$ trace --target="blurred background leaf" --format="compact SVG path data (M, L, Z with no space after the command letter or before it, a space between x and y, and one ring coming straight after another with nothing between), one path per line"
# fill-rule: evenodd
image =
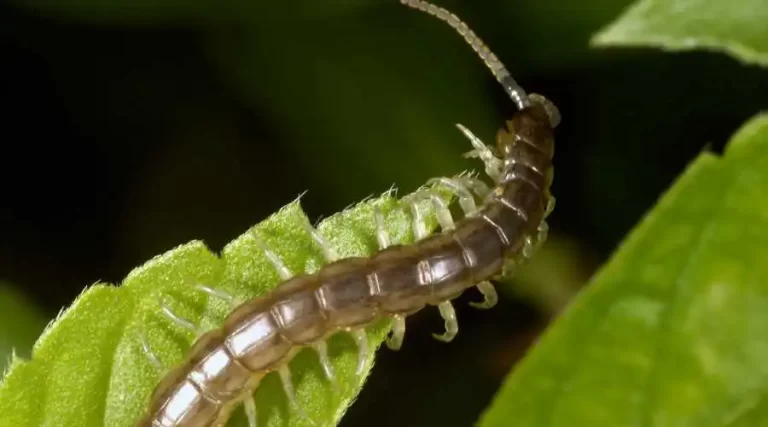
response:
M726 426L755 411L765 414L764 393L768 384L768 335L768 287L766 283L768 247L768 169L768 113L751 120L734 136L722 158L707 152L699 156L608 262L511 375L480 422L480 427L508 426L513 421L516 426L614 426L658 424L680 426Z
M701 49L723 51L746 63L768 66L768 9L762 0L713 1L709 0L641 0L634 4L616 21L595 36L592 42L598 46L650 46L668 50L684 50Z
M47 320L36 305L26 296L7 283L0 281L0 378L5 370L6 364L10 361L12 354L23 357L29 357L32 346L46 324Z
M544 245L538 249L535 256L522 265L511 275L502 279L499 291L510 299L518 298L528 302L543 312L552 315L557 315L566 306L587 281L597 265L598 257L585 248L578 242L566 236L556 234L549 237Z

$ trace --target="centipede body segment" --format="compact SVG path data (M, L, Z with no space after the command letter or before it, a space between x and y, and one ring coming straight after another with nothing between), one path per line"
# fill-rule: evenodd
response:
M495 153L466 128L459 126L475 147L470 156L480 158L496 187L491 188L471 177L433 179L428 187L410 197L416 242L411 245L390 245L380 211L376 215L377 238L381 250L369 258L338 258L329 243L311 225L306 228L323 251L329 263L315 273L293 275L265 245L262 250L284 280L272 293L242 303L229 314L221 327L203 334L192 347L185 362L167 375L154 391L145 415L136 423L137 427L189 427L220 426L226 423L233 409L243 402L252 427L256 425L255 406L251 396L261 379L270 372L279 372L288 400L295 406L288 362L303 347L314 347L328 380L335 380L325 343L328 337L340 331L349 332L359 346L359 373L370 350L363 328L382 318L392 318L394 327L387 346L396 349L402 344L406 317L428 306L437 306L445 321L446 331L435 338L448 342L458 333L458 323L451 301L468 288L477 286L485 300L474 304L480 308L491 308L498 297L489 281L500 274L505 264L530 256L534 248L546 238L547 227L544 221L555 203L548 189L552 180L553 130L559 119L556 108L540 95L527 95L514 81L499 60L466 25L450 12L420 0L401 0L405 5L433 14L459 31L482 58L520 109L497 134ZM427 237L418 206L419 199L432 202L442 230L438 233ZM435 194L435 187L450 191L456 195L465 215L460 221L454 221L450 210ZM203 284L199 289L212 296L231 299L228 295ZM183 327L186 321L171 313L165 315Z

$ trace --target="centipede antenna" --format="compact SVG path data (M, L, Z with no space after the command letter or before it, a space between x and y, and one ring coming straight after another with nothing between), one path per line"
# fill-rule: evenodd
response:
M449 25L460 34L479 56L518 107L519 110L531 105L525 92L510 74L504 65L498 58L476 34L459 18L451 12L443 8L422 0L401 0L401 3L414 9L420 10L434 16Z

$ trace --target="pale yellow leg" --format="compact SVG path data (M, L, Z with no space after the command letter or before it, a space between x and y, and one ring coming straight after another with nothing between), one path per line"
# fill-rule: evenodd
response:
M356 373L358 376L362 374L365 368L365 364L367 360L369 352L369 345L367 335L363 327L358 329L354 329L349 332L352 336L356 343L358 347L358 358L356 368Z
M454 307L450 301L444 301L438 305L441 316L444 320L445 324L445 332L442 334L433 334L433 337L439 341L448 342L452 341L458 332L458 323Z
M336 378L328 353L327 345L325 341L320 341L312 345L317 354L325 375L329 382L336 388L337 384Z
M299 416L307 420L314 425L314 423L299 405L296 399L295 392L292 382L292 377L288 366L287 364L279 367L277 371L280 377L283 389L291 407L299 414Z
M252 236L256 244L261 250L269 261L277 271L279 275L282 280L286 280L290 279L293 275L291 271L287 267L275 252L270 249L263 240L254 234Z
M493 285L489 281L485 281L478 284L477 287L478 289L484 297L484 300L481 302L469 302L470 306L480 309L489 309L493 307L497 304L498 300L498 295Z
M391 242L386 226L384 216L380 206L376 206L374 210L374 217L376 229L376 235L379 246L379 249L384 249L390 246Z
M246 415L248 422L248 427L257 427L257 414L256 410L255 399L253 395L249 395L243 402Z
M390 337L387 339L386 344L389 349L396 351L400 349L402 345L404 339L405 329L405 317L401 315L394 315L393 318L392 332Z

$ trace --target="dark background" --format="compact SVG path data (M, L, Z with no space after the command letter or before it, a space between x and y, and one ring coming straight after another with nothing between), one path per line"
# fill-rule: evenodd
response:
M430 178L480 166L459 156L470 146L452 124L462 122L489 143L513 106L471 50L448 27L393 0L264 2L233 0L226 2L179 1L75 0L55 3L40 1L0 5L0 278L16 285L51 317L94 281L119 282L129 271L151 257L193 239L203 239L214 251L307 189L304 206L311 217L327 216L366 196L381 193L394 184L407 193ZM719 54L699 52L670 54L652 50L591 50L588 38L622 12L625 2L590 0L571 6L557 0L440 2L464 18L495 51L526 89L546 95L558 105L564 118L558 130L554 192L559 201L551 222L556 251L546 252L538 268L548 270L545 286L581 284L683 169L706 146L719 152L732 131L767 104L768 73ZM478 313L466 307L470 294L457 303L461 332L452 346L433 342L429 333L442 328L437 313L423 313L409 322L406 343L401 353L382 351L371 378L342 425L470 425L489 401L507 371L555 312L545 294L521 299L514 290L502 289L502 303L494 311Z

